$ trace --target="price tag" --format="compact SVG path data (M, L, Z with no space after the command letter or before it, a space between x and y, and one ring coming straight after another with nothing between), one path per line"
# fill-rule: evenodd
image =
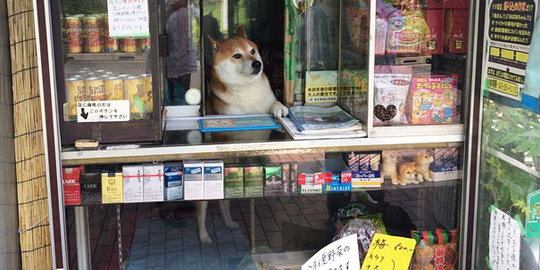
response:
M521 231L518 223L511 217L497 208L493 207L489 210L491 210L489 234L489 261L493 268L494 269L520 269L520 249Z
M115 122L130 121L130 105L128 100L117 100L113 101L97 101L77 102L77 122L83 123L86 122Z
M361 269L364 270L407 270L409 266L416 244L415 239L379 234L375 234Z
M354 235L348 236L338 240L328 245L319 251L304 264L302 266L301 270L314 270L321 269L319 270L336 269L360 269L359 254L357 236L355 233Z
M149 19L148 0L107 0L108 8L108 19L109 33L110 37L118 38L127 37L136 37L140 38L145 37L149 37Z

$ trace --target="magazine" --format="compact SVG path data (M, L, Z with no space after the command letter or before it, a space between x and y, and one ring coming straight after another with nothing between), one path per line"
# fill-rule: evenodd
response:
M359 121L355 119L338 106L335 106L327 108L314 106L294 106L289 109L289 116L293 122L301 132L308 130L318 130L342 128L358 125Z
M360 124L356 125L343 129L322 130L318 131L302 132L299 131L294 123L288 118L279 118L279 119L283 126L291 136L295 140L301 140L324 139L332 139L349 138L353 138L366 137L366 132L362 128Z

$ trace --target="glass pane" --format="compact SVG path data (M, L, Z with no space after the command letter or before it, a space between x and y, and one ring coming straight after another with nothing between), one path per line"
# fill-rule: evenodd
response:
M374 126L401 125L433 125L462 123L462 93L466 84L467 39L469 26L469 1L445 1L443 10L443 1L405 1L377 0L375 43L376 62L374 84L375 89L374 108Z

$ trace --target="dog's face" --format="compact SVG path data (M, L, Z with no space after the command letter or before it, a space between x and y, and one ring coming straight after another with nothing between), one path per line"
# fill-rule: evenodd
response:
M215 49L213 64L214 76L218 76L219 80L227 84L244 84L252 82L260 78L260 77L263 72L263 63L256 44L248 39L243 28L240 28L236 36L223 41L216 40L209 36L208 37Z
M417 175L416 172L416 168L414 162L406 162L399 165L399 172L400 178L406 181L413 181L415 180Z
M434 158L432 154L428 151L421 151L416 154L415 161L418 164L427 165L433 162L434 160Z

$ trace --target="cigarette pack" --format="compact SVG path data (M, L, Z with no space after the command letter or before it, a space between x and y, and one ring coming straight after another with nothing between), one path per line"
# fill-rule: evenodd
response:
M101 173L95 172L82 172L80 177L81 191L81 205L93 205L102 203L102 191L101 193L102 186L102 182Z
M245 197L262 197L264 188L263 185L263 172L264 170L262 166L250 166L244 168L245 181L244 182L244 191Z
M298 164L296 163L291 163L290 166L290 193L293 194L298 193L297 184L298 186Z
M184 200L203 200L204 198L203 171L203 161L184 161Z
M144 195L143 172L143 166L139 165L133 166L122 166L123 188L124 203L135 203L144 201Z
M282 193L285 194L289 194L290 192L291 186L290 188L291 182L290 180L291 176L290 169L290 165L286 163L281 165L282 173Z
M101 173L102 189L102 204L108 204L123 203L123 184L122 173L116 172L110 173Z
M157 202L164 201L164 164L153 165L147 164L149 165L144 165L143 170L144 194L144 202Z
M166 200L168 201L175 200L179 200L183 198L183 167L182 163L165 163L164 166L164 172L165 190Z
M299 189L298 187L299 194L317 194L322 193L322 190L323 184L315 184L315 174L313 173L301 173L299 174L298 175L298 183Z
M231 198L244 198L244 167L226 167L225 170L224 175L225 197L226 199Z
M79 167L69 167L63 168L63 175L62 173L63 180L64 202L65 205L81 205L81 193L80 178L80 174L84 169L83 165Z
M205 199L224 199L224 182L223 167L224 169L223 161L217 160L212 161L204 161L204 174L203 178Z
M264 192L264 196L274 196L279 195L283 193L283 184L282 167L280 166L265 166L265 171Z

